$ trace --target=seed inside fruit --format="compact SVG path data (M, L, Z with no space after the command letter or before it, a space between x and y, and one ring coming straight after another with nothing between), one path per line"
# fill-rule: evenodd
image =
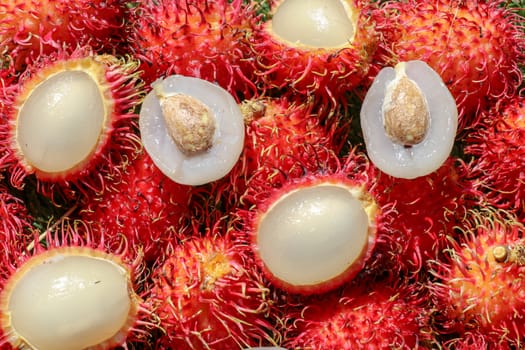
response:
M385 67L380 71L366 95L361 108L361 125L368 155L376 167L391 176L410 179L430 174L441 166L449 156L454 144L458 122L458 113L455 100L438 74L424 61L399 62L395 68Z
M346 45L353 39L354 33L354 26L350 9L345 1L337 0L285 0L277 9L272 18L272 28L274 33L288 42L306 45L312 47L323 48L336 47Z
M60 254L46 257L36 256L25 265L10 292L7 312L10 316L11 328L34 349L51 349L58 350L83 349L105 342L117 334L127 322L132 306L132 299L130 295L130 283L127 270L110 260L82 255Z
M297 286L306 286L317 285L338 277L353 266L367 250L369 243L369 215L359 199L359 194L351 191L345 187L332 184L325 184L296 190L282 197L262 216L257 232L257 246L260 257L272 275L285 282Z
M190 155L208 150L212 145L215 128L215 120L211 112L207 106L195 98L191 96L180 94L169 96L162 96L162 92L158 92L163 115L165 120L168 132L183 153Z
M388 84L385 100L383 104L383 115L385 131L393 141L405 146L411 146L420 143L426 135L429 125L429 112L425 97L415 82L411 80L403 73L399 78Z
M36 86L21 107L18 115L16 140L27 162L34 167L42 171L51 173L67 171L85 160L95 150L103 128L105 113L104 100L96 81L86 72L72 70L57 73Z

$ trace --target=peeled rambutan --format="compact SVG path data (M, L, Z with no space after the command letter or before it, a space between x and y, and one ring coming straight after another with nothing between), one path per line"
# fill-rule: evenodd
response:
M514 212L520 219L525 219L525 108L525 97L517 96L509 100L501 103L483 114L480 123L466 136L465 155L474 157L469 164L472 172L471 177L476 186L484 194L490 205Z
M375 24L369 13L374 5L372 1L350 0L332 0L328 1L308 0L272 0L270 4L268 20L258 23L249 38L254 56L257 60L256 73L267 87L279 89L291 89L296 94L318 98L322 103L334 105L344 102L343 95L356 87L367 74L378 40L375 30Z
M122 169L119 181L112 183L101 195L88 197L81 206L80 213L81 219L91 225L95 235L110 236L124 235L132 246L142 247L145 261L150 261L159 259L168 244L177 242L180 237L179 228L183 225L182 220L189 212L189 203L191 191L191 187L179 184L166 177L155 165L147 152L143 151L139 157L130 161Z
M15 59L17 69L22 70L25 65L30 64L41 55L46 55L61 47L67 47L71 50L78 46L88 45L99 51L111 53L124 41L121 33L124 27L124 19L126 11L125 3L118 0L81 0L72 2L67 0L12 0L0 2L0 54L6 54Z
M134 56L142 60L143 79L150 83L162 77L176 74L203 79L218 84L233 95L247 97L253 95L257 90L250 73L254 69L250 68L252 59L247 56L248 49L243 39L251 28L256 16L255 11L242 0L216 0L212 1L176 0L145 0L138 3L133 9L132 21L129 46Z
M1 332L0 343L2 347L10 345L14 348L49 349L83 349L88 348L109 349L125 345L127 340L139 340L144 338L143 326L151 323L149 312L136 292L138 279L142 278L142 265L140 255L129 246L119 237L121 244L118 250L108 250L104 239L94 242L89 235L89 228L77 222L69 224L59 225L55 229L47 231L40 237L35 237L31 244L12 253L17 253L17 260L2 258L3 272L0 276L0 328Z
M41 58L38 63L28 68L19 79L15 89L11 90L7 125L3 125L0 133L8 136L1 140L1 153L6 152L11 158L9 170L13 187L22 188L27 175L35 174L42 192L51 192L50 188L59 187L68 192L80 191L85 192L103 190L107 176L116 176L122 160L132 157L140 145L140 139L136 134L136 115L133 109L140 100L142 86L137 77L138 62L132 60L122 59L109 55L94 55L88 48L80 48L70 55L62 51Z
M235 214L241 218L237 234L250 241L257 265L272 284L289 293L308 294L321 293L332 290L353 279L365 266L373 251L378 233L388 231L389 206L382 207L376 201L369 163L365 155L358 153L353 150L343 163L332 168L333 159L319 160L318 165L325 164L314 171L305 170L301 176L280 172L275 175L280 180L270 183L264 178L255 178L248 184L248 189L243 199L248 204L246 209L240 209Z
M451 239L447 257L434 261L432 273L437 280L429 283L436 311L435 322L444 334L451 333L461 336L470 332L480 332L489 336L498 343L516 345L521 344L525 326L522 321L522 315L525 311L524 283L525 243L522 237L525 227L509 213L487 208L481 210L468 212L461 229L464 235Z
M504 6L505 1L445 0L426 2L411 0L407 1L386 1L380 10L385 22L380 26L385 42L391 52L386 65L395 65L398 61L421 60L429 64L442 78L457 102L459 114L458 132L471 125L482 110L499 99L514 94L522 82L522 75L519 67L524 58L525 37L522 28L523 19L514 12Z
M260 276L254 272L246 245L233 239L228 231L223 233L224 228L216 222L204 236L196 234L191 238L174 247L164 263L154 268L152 273L153 285L148 294L146 300L159 319L163 333L157 337L157 349L206 349L223 350L238 349L252 346L275 345L273 326L267 318L271 316L273 301L271 293Z
M382 281L369 284L349 284L342 290L304 300L294 318L293 313L288 314L290 326L283 346L290 349L302 349L306 350L329 349L347 350L354 349L424 349L432 338L429 326L429 311L425 297L425 293L415 284L411 285L401 283L393 284Z

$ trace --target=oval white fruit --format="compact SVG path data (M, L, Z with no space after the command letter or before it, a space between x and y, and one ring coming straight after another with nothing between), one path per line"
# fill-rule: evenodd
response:
M153 90L145 97L140 111L139 124L142 141L146 150L160 170L175 182L188 185L200 185L215 181L228 174L239 158L244 145L244 121L240 108L233 97L226 90L215 84L197 78L175 75L153 82ZM207 131L200 133L211 138L211 142L196 142L200 148L194 152L188 147L184 149L180 145L186 140L196 135L190 135L186 132L170 132L170 126L176 126L176 122L167 121L165 113L170 110L166 107L168 104L177 105L170 102L174 97L190 97L198 102L199 106L192 109L200 111L197 124ZM209 115L213 120L213 126L204 121ZM179 138L174 139L173 134L184 134ZM177 115L174 119L179 121L185 118ZM188 131L193 127L187 127Z
M395 68L387 67L380 71L367 93L362 105L360 117L365 144L369 158L380 170L395 177L411 179L429 174L438 169L449 156L454 144L458 122L458 114L456 102L439 75L425 63L425 61L400 62ZM394 130L389 132L389 127Z

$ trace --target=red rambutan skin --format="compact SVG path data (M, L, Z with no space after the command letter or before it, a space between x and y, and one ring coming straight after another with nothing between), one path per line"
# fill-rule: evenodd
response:
M234 241L229 234L223 235L219 233L218 226L214 226L207 235L200 237L195 236L174 247L164 263L153 270L153 286L148 294L147 300L160 320L160 327L163 331L157 342L158 349L237 349L245 347L276 344L272 337L274 330L267 317L271 316L273 302L270 291L264 284L259 275L253 271L252 262L244 243Z
M142 97L142 84L138 77L138 62L107 55L97 55L88 47L82 47L69 54L63 50L42 57L33 65L28 67L12 85L4 88L7 104L6 111L8 122L0 124L0 152L5 160L4 164L9 172L10 182L15 188L23 189L27 175L36 175L38 191L53 199L55 192L59 192L66 198L76 198L80 194L89 195L103 191L109 179L117 177L123 163L129 158L133 158L140 148L140 137L136 134L138 116L134 110ZM76 62L87 65L94 64L101 65L105 69L104 77L110 89L107 93L111 103L98 144L90 157L67 172L59 173L46 173L35 168L26 162L16 143L17 123L17 106L27 97L28 89L34 88L34 81L46 76L55 69L64 67L68 70L68 65Z
M370 283L349 284L341 290L315 297L306 298L286 315L290 325L283 346L289 349L302 349L306 350L329 349L349 350L354 349L424 349L432 337L428 324L430 315L423 290L415 285L393 284L389 282L382 281Z
M431 174L413 179L400 179L387 175L376 169L375 184L374 190L377 195L377 200L382 206L391 205L393 209L393 219L389 226L387 232L378 231L378 241L375 252L375 262L377 266L371 267L372 271L376 268L395 274L403 272L414 276L427 271L429 259L436 259L448 242L448 237L452 235L454 227L461 224L467 210L474 206L476 194L471 181L466 178L470 174L465 164L458 158L451 156L441 167Z
M177 74L199 78L216 83L228 91L235 97L241 95L246 99L258 91L251 76L251 59L247 55L248 49L241 39L247 34L257 17L255 10L240 0L216 0L212 1L176 0L142 0L133 9L129 48L136 57L142 60L143 78L148 84L163 76Z
M520 344L525 330L521 315L525 312L524 276L524 245L522 237L525 228L511 214L488 208L477 211L470 211L462 227L463 235L451 240L447 256L433 263L431 274L438 279L429 283L429 288L436 311L435 323L439 326L441 334L457 334L461 337L472 332L486 334L489 342L515 344Z
M524 20L504 6L504 1L442 0L428 2L410 1L389 1L380 9L385 23L381 26L386 46L391 53L385 64L394 66L399 61L422 60L431 66L442 78L457 102L459 114L458 132L473 124L480 112L501 98L514 95L523 80L519 66L524 58L523 48L525 44L525 37L521 24Z
M129 244L142 248L144 252L144 259L149 262L161 258L162 253L168 244L175 244L180 237L179 229L183 224L183 219L189 215L189 204L191 193L191 187L179 184L166 177L155 165L147 152L142 151L139 157L131 160L123 168L119 180L113 183L100 195L87 198L81 207L80 217L91 225L95 234L110 236L123 235L129 240Z
M68 47L71 51L77 46L90 45L94 50L112 53L123 41L121 34L124 27L124 18L126 14L125 2L117 0L81 0L77 1L61 0L12 0L0 2L0 53L9 55L14 58L18 70L22 70L25 65L30 64L41 55L46 55L61 47Z
M465 154L474 158L469 164L472 170L471 176L477 188L484 193L489 204L493 206L514 212L521 220L525 220L525 108L525 98L520 95L497 105L482 115L480 123L469 134L466 139Z
M31 239L32 231L32 218L25 204L22 200L11 193L8 187L0 183L0 244L2 248L2 257L14 259L19 248L21 247Z
M375 28L375 23L370 15L374 4L368 1L354 0L347 0L348 4L357 14L357 21L355 27L355 37L346 46L334 48L309 48L301 46L292 46L280 40L272 32L270 24L271 20L259 22L248 39L252 50L251 56L256 58L256 74L266 87L280 90L290 89L296 94L313 97L319 100L321 104L335 106L345 102L344 94L357 87L366 76L371 65L371 60L379 41ZM277 8L284 0L271 0L270 5L270 13L274 13Z

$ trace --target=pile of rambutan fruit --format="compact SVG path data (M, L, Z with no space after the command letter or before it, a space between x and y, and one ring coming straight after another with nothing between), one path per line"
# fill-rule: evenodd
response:
M241 349L266 347L288 349L522 349L525 345L525 103L522 92L525 57L524 1L495 0L369 1L361 0L2 0L0 12L0 349Z

